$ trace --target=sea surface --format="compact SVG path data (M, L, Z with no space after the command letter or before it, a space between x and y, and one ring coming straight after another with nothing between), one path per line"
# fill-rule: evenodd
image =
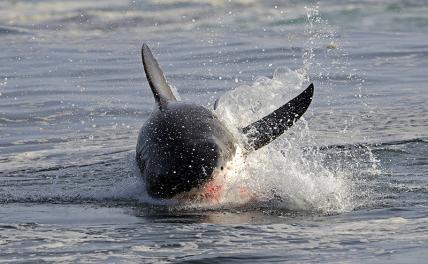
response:
M211 0L147 0L141 1L107 0L100 1L2 0L0 4L0 263L229 263L427 263L428 252L428 2L420 0L301 1ZM143 41L149 45L164 71L169 82L175 86L182 100L212 108L215 101L220 98L216 114L234 131L278 108L313 82L316 88L313 102L303 119L272 144L248 155L233 168L233 181L226 184L226 192L218 202L180 204L152 199L148 196L134 160L138 131L154 107L154 101L143 71L140 51ZM237 195L241 187L257 195L257 199L249 201Z

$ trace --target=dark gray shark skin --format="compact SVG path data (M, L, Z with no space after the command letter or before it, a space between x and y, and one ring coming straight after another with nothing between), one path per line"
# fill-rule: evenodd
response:
M238 143L232 134L211 110L199 105L177 101L158 64L147 45L143 43L142 52L142 57L145 73L156 102L155 109L140 130L136 150L136 160L150 196L163 199L170 199L194 189L200 188L213 179L214 172L223 170L228 162L232 160L235 154ZM304 92L286 104L267 116L240 130L247 135L248 140L245 144L247 150L252 151L264 146L279 136L299 119L307 109L312 100L314 86L311 84Z

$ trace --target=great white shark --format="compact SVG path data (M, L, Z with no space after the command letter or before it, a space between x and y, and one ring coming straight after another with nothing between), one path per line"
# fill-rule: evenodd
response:
M156 103L153 111L140 130L136 150L136 162L145 181L148 194L154 198L167 199L194 199L215 198L217 191L222 187L215 184L211 184L218 175L226 174L228 166L236 154L239 143L237 139L227 127L216 115L212 110L193 103L188 103L177 100L158 63L147 45L143 43L142 50L142 59L145 73ZM240 129L247 139L244 147L246 152L255 151L273 141L296 122L305 112L311 103L315 87L311 83L305 90L293 99L268 115L253 123Z

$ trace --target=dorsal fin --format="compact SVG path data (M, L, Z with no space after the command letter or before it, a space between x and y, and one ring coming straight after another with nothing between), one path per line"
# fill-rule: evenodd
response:
M148 46L144 43L142 47L142 59L146 76L152 91L155 99L157 103L161 109L165 106L168 101L175 101L177 100L172 91L166 80L162 71L159 66L158 62L157 62Z
M246 135L249 140L249 149L256 150L268 144L282 134L298 120L305 112L309 106L312 100L314 89L312 82L304 91L293 99L270 114L242 129L242 132Z

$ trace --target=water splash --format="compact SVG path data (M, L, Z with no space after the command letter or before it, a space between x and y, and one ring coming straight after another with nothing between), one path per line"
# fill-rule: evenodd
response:
M359 168L359 162L351 162L355 157L351 155L345 160L338 160L334 161L327 159L329 154L320 150L320 145L313 134L305 118L312 118L310 109L302 119L295 124L292 129L266 147L248 154L238 153L233 161L233 168L223 183L223 193L219 199L211 202L196 202L185 204L184 208L220 208L253 204L278 209L335 213L351 210L360 205L354 200L356 191L361 197L361 189L356 186L354 171ZM327 66L319 63L322 49L338 49L337 40L334 39L335 33L325 20L321 19L318 6L306 7L307 21L305 32L308 38L302 56L303 64L301 68L293 70L286 67L279 67L273 72L272 77L260 76L250 85L242 85L224 94L218 101L215 112L241 142L245 140L239 129L261 118L275 110L300 93L309 83L311 78L316 77L318 82L332 86L328 70L343 70L345 62L341 63L340 59L344 58L341 52L331 52L336 58L335 66ZM139 198L145 202L162 204L163 201L152 200L147 194ZM128 184L124 182L125 192L129 194ZM346 124L354 122L352 118ZM371 152L368 148L364 152ZM363 153L370 157L370 153Z
M238 178L234 182L239 182L240 185L256 195L259 202L270 203L274 202L276 208L311 211L334 212L339 212L352 209L352 204L349 193L349 182L345 179L349 172L345 170L339 171L331 171L323 165L324 157L317 148L312 148L309 152L306 147L316 145L307 122L303 119L298 122L293 129L267 146L249 154L241 164L234 176ZM306 80L306 69L291 70L286 68L279 68L273 74L272 78L260 77L250 86L246 85L240 86L224 95L220 100L216 111L217 115L235 132L240 128L258 119L275 110L298 94ZM227 196L231 193L237 193L237 187L231 187L228 193L224 198L225 202L237 201L235 195Z
M355 189L353 178L353 163L326 165L326 155L319 150L319 146L307 123L303 117L290 131L269 145L257 151L250 153L239 165L234 174L235 180L223 198L223 202L229 203L239 201L237 183L257 196L257 200L266 203L275 203L275 207L294 210L317 211L328 213L348 211L354 209L353 194ZM242 85L222 96L217 104L216 113L238 137L243 137L239 134L239 129L261 118L278 108L298 94L309 82L311 76L317 76L323 82L329 82L329 76L325 68L317 60L315 49L327 42L331 44L334 33L325 21L320 18L318 5L307 8L307 21L306 32L308 39L303 55L303 66L299 69L293 70L283 67L276 69L272 78L262 76L257 78L252 85ZM310 111L305 115L310 117ZM247 203L247 198L241 201Z

